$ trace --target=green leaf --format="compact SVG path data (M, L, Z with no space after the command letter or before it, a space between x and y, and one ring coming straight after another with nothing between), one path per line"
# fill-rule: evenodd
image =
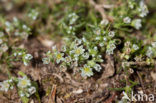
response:
M38 91L39 90L37 82L33 81L32 82L32 87L33 85L36 89L36 91L35 95L37 99L39 102L40 103L41 103L40 97Z
M20 71L19 70L18 75L22 76L26 76L26 74Z
M26 96L22 96L24 97L21 97L22 103L28 103L29 102L29 98L26 97Z

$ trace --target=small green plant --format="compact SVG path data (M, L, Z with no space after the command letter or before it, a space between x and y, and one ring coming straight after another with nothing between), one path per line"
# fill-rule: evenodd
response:
M91 78L95 75L94 79L101 81L95 74L100 75L99 78L103 79L103 75L111 68L116 72L115 75L119 76L123 75L126 77L122 80L121 88L113 88L114 90L118 90L128 94L130 92L138 85L135 73L137 73L139 69L143 70L148 67L151 68L155 66L156 52L156 45L155 26L155 16L151 10L150 14L154 18L147 16L149 12L144 0L109 0L102 1L104 0L54 0L54 2L50 2L50 0L44 1L45 0L27 2L27 1L14 0L10 2L8 7L0 7L0 11L4 11L0 16L0 69L3 73L3 68L5 68L4 72L8 74L9 79L2 82L0 82L0 91L7 92L11 89L17 88L16 89L23 103L28 103L31 96L35 95L39 99L37 83L31 80L27 75L22 72L18 72L18 76L13 76L11 72L14 71L14 66L16 67L17 63L21 66L34 67L34 64L39 63L41 58L44 65L48 65L51 63L60 68L57 72L60 73L57 77L62 81L64 80L61 77L63 73L58 72L67 72L76 77ZM44 55L39 52L43 46L48 47L52 45L56 38L63 39L58 47L53 45L51 49L45 53L44 57L40 58ZM31 46L37 46L37 52L34 53L34 56L28 52L33 52L33 50L28 50L30 42L35 43ZM14 4L17 6L17 10L10 10ZM12 17L12 12L17 12L17 17ZM46 96L50 94L51 90L49 86L48 92ZM47 38L55 38L51 41L47 40ZM53 90L51 95L52 95L57 91ZM44 45L39 45L39 49L37 43L40 43ZM98 88L102 88L100 84ZM129 102L127 101L121 101L122 102Z
M52 51L48 51L46 55L47 55L47 57L42 59L44 64L49 64L50 62L51 61L64 67L69 68L74 68L79 69L76 71L81 71L81 75L84 77L89 77L93 75L94 74L94 70L98 72L102 69L101 65L100 65L104 60L105 62L104 54L109 55L113 55L118 45L120 45L122 41L119 38L121 33L124 34L129 33L137 29L137 30L141 29L142 25L142 21L144 21L143 17L147 16L148 12L147 6L146 6L142 0L136 2L132 0L128 0L128 1L123 3L123 5L113 9L114 10L110 11L110 16L112 17L113 21L114 22L111 22L107 19L106 18L99 21L94 19L96 19L95 15L90 16L85 18L81 15L84 14L85 16L85 10L79 11L73 11L67 12L66 16L60 21L60 28L63 32L65 43L60 52L55 48L57 47L53 47ZM135 43L133 38L129 38L129 40L127 40L125 35L125 37L126 41L124 41L125 44L122 52L120 56L123 63L127 62L130 60L135 60L131 58L133 57L137 57L139 53L145 53L145 51L146 45L143 45L141 41L136 42ZM147 51L146 55L153 55L154 50L151 46L147 49L152 51ZM143 47L144 49L142 50L139 48ZM128 6L128 10L125 11L125 10ZM124 67L126 66L121 66Z
M31 54L26 53L26 50L22 49L16 49L13 51L13 55L12 56L14 61L18 61L22 60L25 66L27 66L29 62L33 57Z
M32 20L36 20L39 14L39 12L37 10L33 9L32 8L28 14L28 17L32 19Z
M5 71L7 71L9 79L2 82L0 82L0 91L2 91L6 92L10 89L16 88L21 99L23 103L28 103L29 101L29 97L33 95L34 93L37 97L39 96L37 92L37 86L36 82L31 81L24 73L20 72L19 73L19 77L13 77L10 71L14 65L13 62L18 62L22 61L25 66L28 66L29 62L33 59L33 56L31 54L27 53L27 50L23 48L20 48L16 47L16 44L22 42L24 41L22 40L27 40L28 37L31 33L31 29L29 23L26 24L24 21L15 17L13 17L12 21L9 21L5 19L5 18L1 16L0 23L1 21L0 36L0 55L1 61L0 59L0 64L2 67L3 69L3 64L7 65L6 66L5 68L8 69ZM39 14L32 14L31 17L34 16L36 16L32 19L36 20L38 15Z
M13 22L7 21L2 21L5 23L3 25L4 31L5 29L9 37L20 37L22 39L26 39L30 33L30 31L31 29L25 24L21 21L15 17L14 17L12 21Z
M11 78L2 82L0 82L0 90L3 91L7 92L9 89L14 89L12 88L17 87L19 96L20 96L23 102L24 103L28 103L29 99L27 98L36 93L37 93L36 90L37 92L36 87L37 89L36 85L33 85L33 84L30 80L23 72L19 72L18 74L22 77L9 77Z

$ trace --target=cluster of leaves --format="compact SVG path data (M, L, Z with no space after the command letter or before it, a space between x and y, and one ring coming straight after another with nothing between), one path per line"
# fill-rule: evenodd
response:
M13 52L12 58L13 56L12 60L17 61L18 61L22 60L25 66L27 66L30 61L33 57L31 54L26 53L26 50L22 49L17 49L16 51L16 48Z
M13 89L15 86L18 90L18 93L21 98L23 102L24 103L28 103L29 99L27 98L34 94L38 95L37 88L38 90L38 88L35 82L31 82L29 78L22 72L17 73L21 76L17 78L18 77L15 77L11 76L10 79L6 80L2 82L0 82L0 91L5 91L6 93L9 89Z
M24 48L19 48L19 44L25 40L27 40L28 37L31 33L31 26L32 26L31 22L27 22L30 21L35 22L35 21L38 17L39 13L36 10L32 9L27 15L27 21L21 20L23 19L18 19L17 17L13 17L13 19L11 20L7 20L5 17L5 16L0 15L0 23L1 21L0 28L0 64L1 68L0 69L3 68L4 63L5 65L7 70L6 70L8 74L9 80L6 80L2 82L0 82L0 90L3 91L7 92L9 89L13 89L15 86L17 90L19 95L20 96L23 103L28 103L29 101L29 97L34 94L38 97L39 96L37 93L37 84L29 79L24 73L20 72L19 73L20 77L13 77L11 72L10 71L14 65L13 61L14 62L20 62L22 61L25 66L29 66L28 65L30 61L33 57L31 54L27 53L27 50Z
M8 63L6 64L11 65L10 61L14 61L13 58L12 54L10 54L10 52L15 54L14 56L16 56L16 54L18 54L18 56L21 56L23 61L24 65L28 65L26 64L28 63L31 58L32 60L32 58L30 54L26 54L26 51L23 49L18 50L14 49L17 48L16 45L17 43L21 41L24 42L21 40L26 40L31 33L31 31L30 27L27 26L23 21L18 19L15 16L11 22L6 20L2 15L0 19L1 24L0 33L0 51L1 63ZM14 53L15 51L20 53L16 53Z
M27 39L35 25L34 21L35 22L40 16L41 18L37 24L43 26L44 22L48 25L51 23L50 18L52 17L55 21L51 22L57 22L59 24L59 34L61 30L61 36L63 35L64 44L60 50L54 45L51 50L46 53L46 57L42 59L44 64L48 64L51 62L66 68L67 69L73 69L74 73L81 72L82 77L91 77L96 72L100 72L103 68L101 64L104 63L106 55L114 56L116 63L122 64L121 67L124 71L131 70L138 65L153 65L156 57L156 39L149 39L150 43L139 40L134 37L134 33L138 32L142 32L145 27L146 23L146 17L149 11L143 0L119 0L123 3L116 3L116 6L106 12L106 18L101 18L97 12L85 1L81 0L64 0L61 5L68 5L65 8L66 12L59 9L61 8L58 4L58 7L54 7L52 14L57 12L54 17L51 16L49 8L45 5L41 7L38 6L38 9L33 9L26 15L30 18L24 21L14 17L12 21L7 21L4 17L0 16L1 27L0 28L0 63L4 64L6 60L8 65L10 65L12 61L22 61L26 67L30 61L33 57L24 49L14 49L15 42L20 40ZM18 78L10 76L10 79L2 82L0 85L2 91L8 91L8 89L11 89L16 85L18 89L18 92L23 101L28 102L28 97L35 93L37 91L37 87L30 81L26 75L20 72L21 77ZM130 82L134 85L130 87L128 83L122 91L130 91L133 86L136 85L135 82ZM62 17L59 23L55 19ZM51 31L45 27L45 32ZM37 27L36 31L41 31ZM42 12L43 7L45 12ZM41 11L40 13L37 11Z
M121 5L118 7L112 10L112 12L110 12L110 14L114 19L113 27L119 29L121 29L126 31L130 31L132 30L126 27L133 27L138 30L142 27L142 22L144 17L146 17L149 12L148 9L143 0L128 0L127 2L123 2L122 5Z
M93 75L93 70L100 72L102 68L100 64L104 61L105 54L108 55L112 55L114 54L114 50L117 49L120 51L120 58L123 63L122 67L125 68L124 64L127 64L129 69L130 63L127 62L138 60L139 57L144 57L148 59L149 60L148 55L154 55L154 49L151 48L153 47L148 47L148 45L144 45L142 41L138 40L137 42L135 38L133 38L128 36L128 34L132 33L138 30L142 27L142 21L145 21L144 18L148 13L149 12L146 5L145 5L144 1L140 0L136 1L132 0L128 0L127 2L123 2L122 5L114 8L109 12L109 16L111 17L112 21L110 21L107 19L99 20L98 21L97 16L92 10L91 13L86 16L86 12L82 5L82 9L73 11L69 10L65 16L60 22L60 29L61 29L64 36L65 45L62 48L60 53L54 46L51 53L51 51L47 51L47 57L43 59L44 64L48 64L51 61L61 65L62 66L69 68L74 68L79 69L76 71L81 71L82 76L85 77L89 77ZM122 48L117 48L117 45L123 44L124 42L124 47ZM122 37L124 37L124 41L121 40ZM142 58L140 61L144 61ZM124 10L127 9L129 10Z
M3 31L4 29L6 33L4 34L6 34L10 37L20 37L22 39L26 39L30 33L30 31L31 29L25 24L20 20L15 17L14 17L12 21L13 22L10 22L4 19L5 18L1 19L2 27L1 27Z
M6 64L7 67L6 67L8 74L8 75L10 79L8 80L6 80L2 82L0 82L0 90L3 91L7 92L9 89L13 89L13 86L18 88L17 89L18 93L21 98L21 99L23 102L24 103L28 103L29 99L28 97L29 97L37 91L38 90L36 90L37 85L34 81L32 86L31 82L25 74L21 72L19 72L19 75L23 77L21 77L17 78L12 76L11 71L10 73L10 69L15 65L11 64L14 62L20 61L18 62L23 61L23 64L26 66L28 66L28 64L33 57L31 54L27 53L28 52L24 49L14 49L13 48L12 53L10 56L7 52L3 53L2 57L0 58L2 58L0 62L0 64ZM36 87L34 87L35 85Z
M130 74L134 72L134 68L141 66L153 66L155 63L155 59L156 51L155 53L156 46L155 48L156 43L154 38L145 40L144 43L141 39L135 38L134 33L139 32L143 33L145 26L147 23L145 18L149 12L147 6L143 0L127 0L126 2L123 0L123 2L118 4L113 9L108 12L108 18L99 19L98 14L91 10L87 11L85 10L89 8L84 9L84 5L79 2L77 3L80 9L74 10L72 6L60 22L60 30L62 31L64 43L61 50L57 50L55 46L51 48L53 49L47 52L46 58L43 58L43 63L48 65L51 61L64 67L68 69L73 68L74 71L81 72L82 77L88 77L93 76L95 71L100 72L102 68L101 64L105 61L105 55L115 55L114 57L117 63L121 64L121 67L127 77L128 78ZM125 93L130 93L133 88L137 83L125 78L125 82L126 86L123 88L119 89ZM147 35L143 35L147 38L152 34ZM120 102L124 101L128 101L122 99Z
M88 31L84 33L84 34L82 38L83 39L77 38L74 34L74 41L72 41L73 39L65 38L66 45L63 46L61 52L62 50L62 53L58 52L54 46L52 49L52 54L49 50L47 53L47 58L44 58L43 60L44 64L47 64L51 61L49 60L55 61L55 59L57 64L61 62L61 66L72 68L74 68L79 67L81 71L81 75L84 77L89 77L93 75L93 69L99 72L102 68L99 64L103 62L102 55L104 52L108 54L109 55L113 54L114 49L115 49L117 44L120 42L118 39L114 39L115 33L116 32L112 31L106 29L106 31L104 31L104 26L100 24L96 26L92 25L88 27ZM72 15L74 14L69 14ZM68 30L67 31L68 33Z
M14 17L12 22L10 22L6 20L3 18L1 18L1 22L2 22L1 26L0 39L0 51L1 63L8 63L6 64L11 65L11 61L18 61L22 60L24 64L25 65L27 66L30 60L33 58L31 54L28 54L26 50L21 48L17 49L16 45L19 41L26 40L31 33L31 29L25 24L20 20L15 17Z
M7 41L7 40L3 32L0 32L0 52L2 56L2 53L6 52L8 50Z

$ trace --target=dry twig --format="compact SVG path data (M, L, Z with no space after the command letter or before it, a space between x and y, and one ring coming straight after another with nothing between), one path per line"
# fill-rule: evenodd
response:
M52 88L52 89L49 99L48 103L55 103L56 91L56 86L55 84Z

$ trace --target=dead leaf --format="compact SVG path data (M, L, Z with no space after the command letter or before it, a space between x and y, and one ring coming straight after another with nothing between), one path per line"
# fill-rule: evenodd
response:
M103 73L102 78L107 78L113 76L113 75L115 71L114 66L114 62L113 57L112 57L108 55L106 56L107 62L106 64L102 64L102 65L105 69Z
M156 73L152 72L151 73L151 77L152 77L155 82L156 80Z
M80 87L80 89L76 90L73 91L74 94L79 94L83 93L83 91Z
M50 40L47 38L39 36L38 39L42 44L44 46L49 48L53 46L54 42L51 40Z

